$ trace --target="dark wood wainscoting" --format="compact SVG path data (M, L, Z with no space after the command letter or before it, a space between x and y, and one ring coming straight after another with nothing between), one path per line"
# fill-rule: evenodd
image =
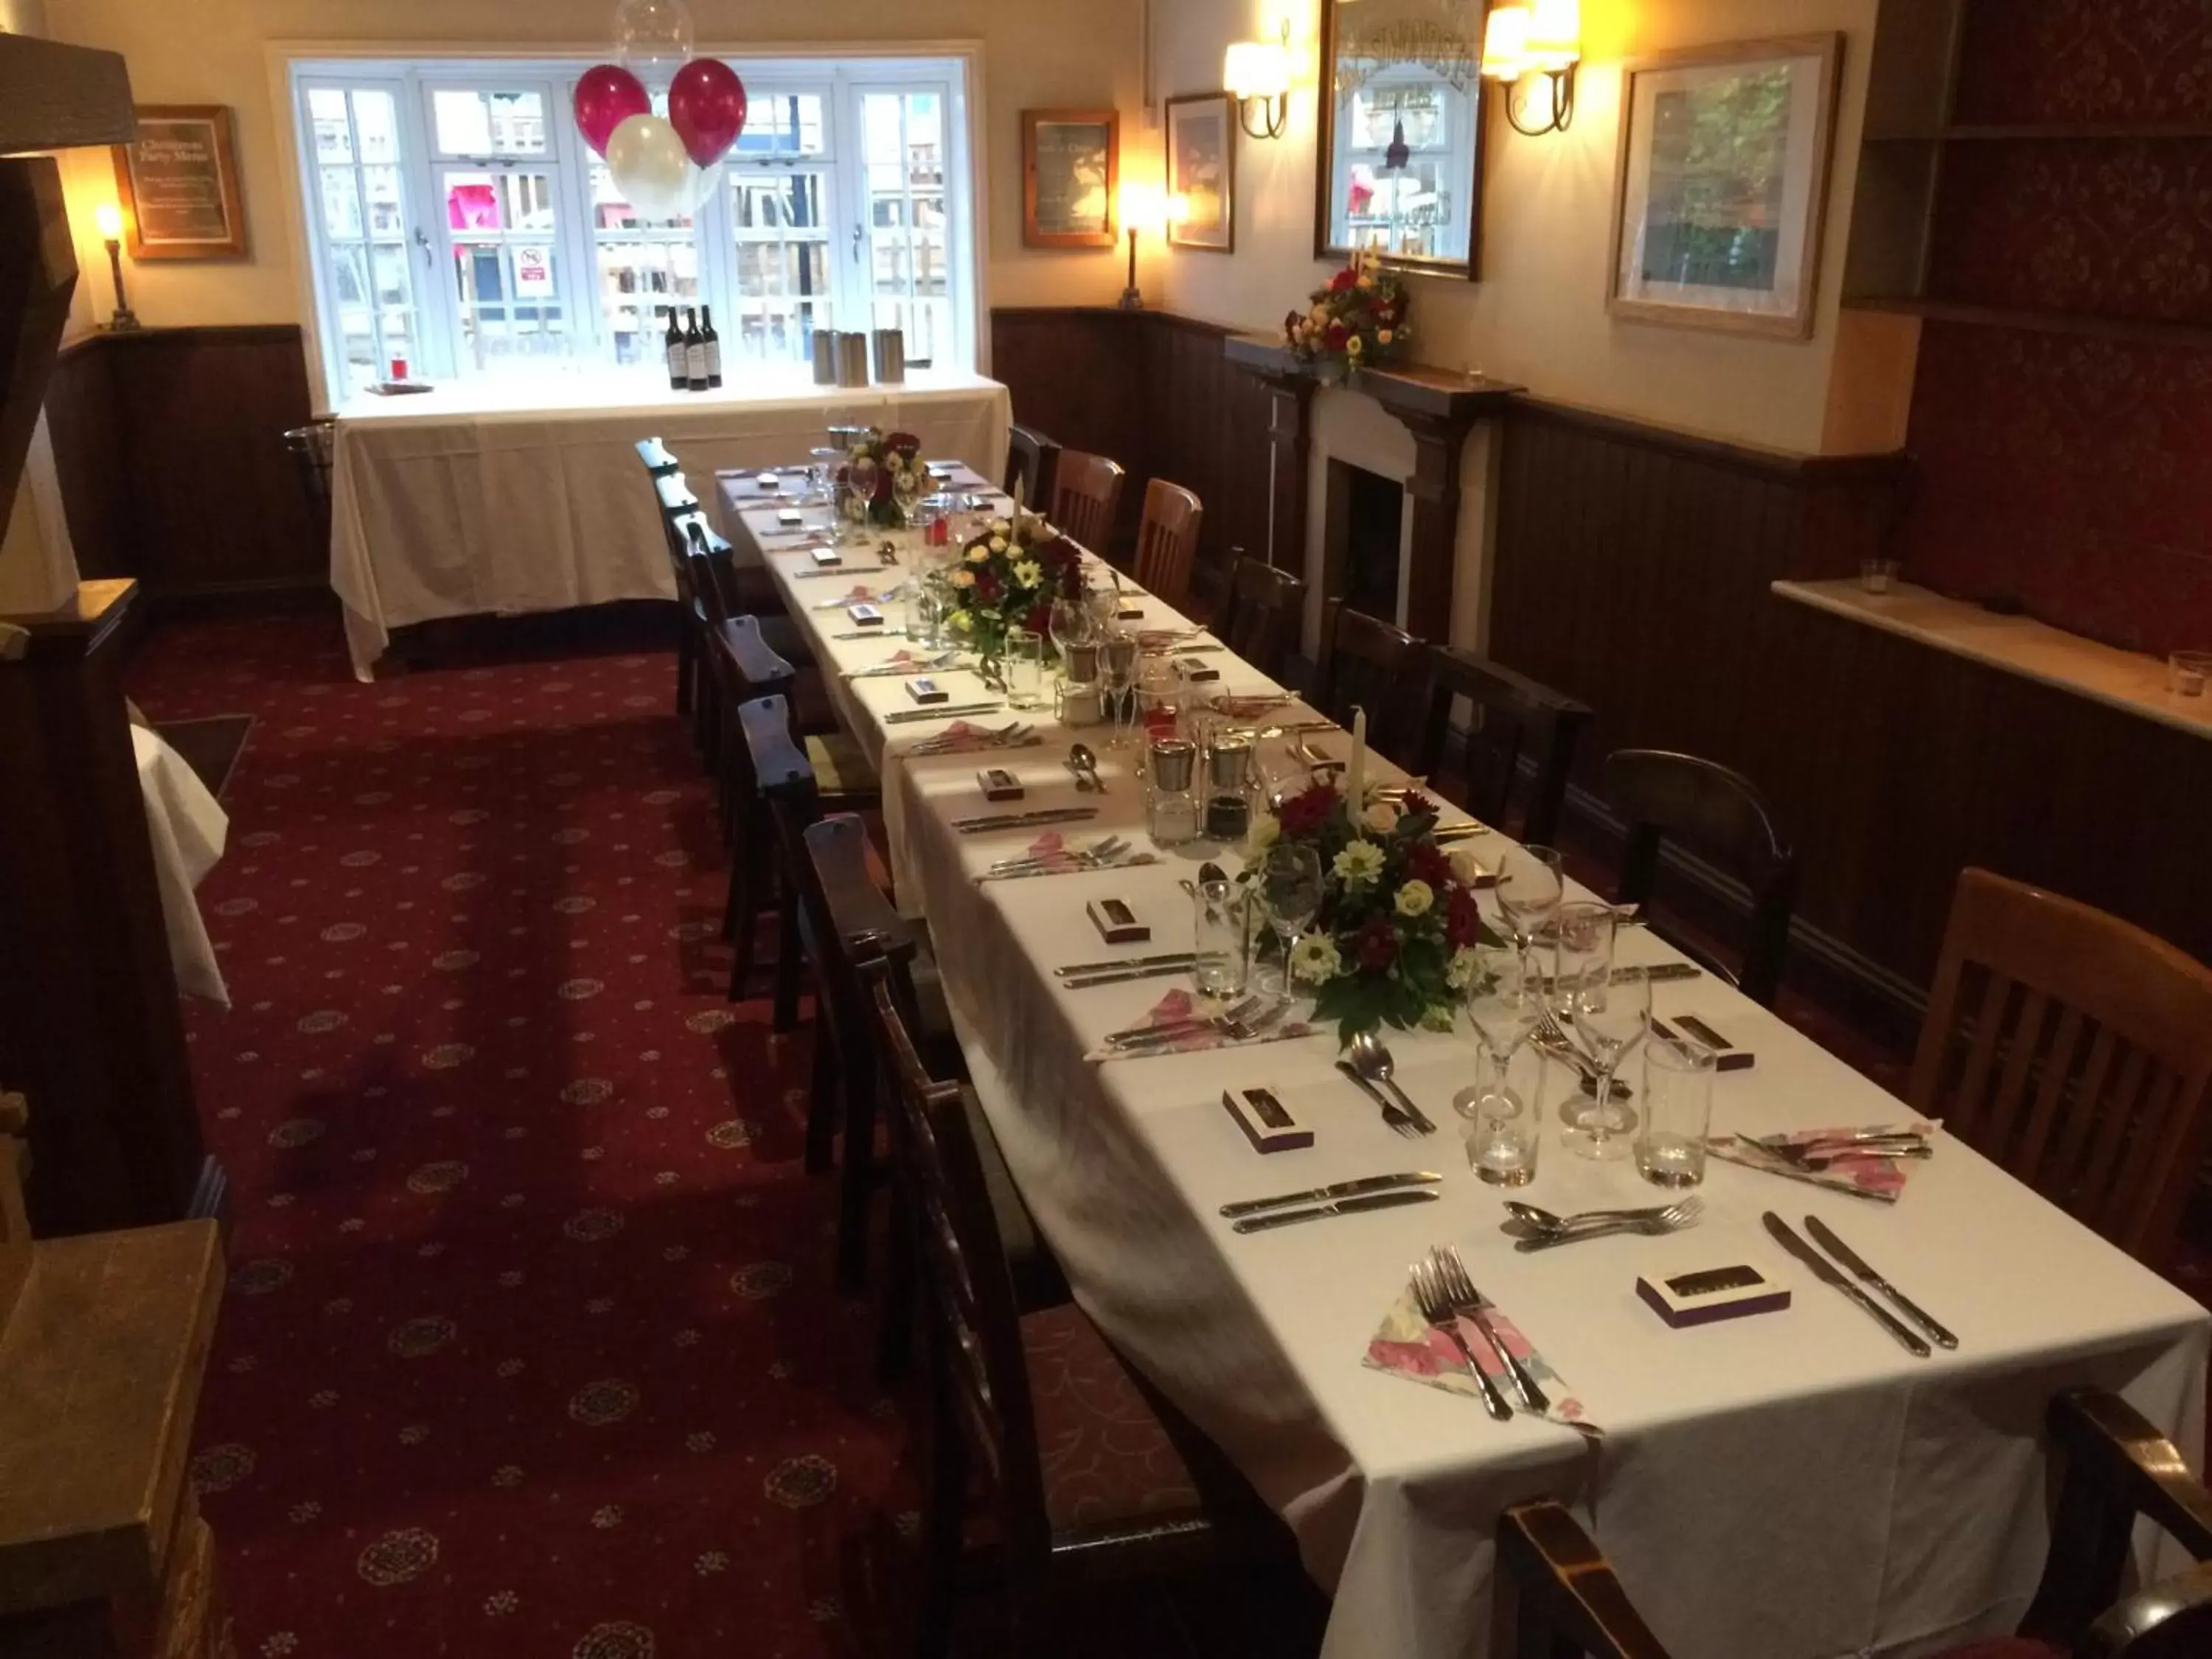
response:
M183 328L88 336L64 348L49 391L47 410L70 529L81 571L87 578L136 577L157 606L179 601L317 590L327 586L327 531L311 511L282 434L311 417L301 333L295 325Z
M1015 420L1046 433L1065 447L1106 454L1127 469L1120 539L1133 545L1146 479L1164 477L1196 491L1206 508L1199 555L1199 589L1207 594L1235 546L1257 552L1267 542L1268 395L1253 376L1227 362L1222 347L1230 328L1159 313L1087 307L996 309L992 315L993 374L1010 387Z
M1500 659L1593 705L1599 719L1580 756L1579 782L1595 792L1604 754L1638 744L1690 750L1742 769L1767 792L1803 860L1800 919L1826 937L1808 941L1908 1004L1931 976L1956 872L1971 862L2048 886L2138 921L2201 957L2212 958L2212 890L2196 823L2212 793L2212 743L1778 598L1768 588L1775 578L1844 575L1881 540L1896 496L1896 462L1778 458L1522 401L1508 421L1493 592L1492 649Z

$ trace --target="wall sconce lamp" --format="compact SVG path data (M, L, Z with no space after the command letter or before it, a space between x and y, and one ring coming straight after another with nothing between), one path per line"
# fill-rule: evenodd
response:
M1533 3L1498 4L1491 9L1485 37L1480 75L1503 84L1506 117L1516 131L1531 137L1568 129L1573 117L1576 70L1581 57L1578 0L1533 0ZM1523 94L1517 113L1514 94L1519 83L1536 74L1547 77L1550 96L1548 118L1533 122L1526 118L1529 106L1539 100L1532 94Z
M139 331L143 325L127 304L120 258L120 242L123 223L119 208L113 203L100 203L94 210L95 224L109 257L116 298L115 309L107 327L112 331L124 332Z
M1260 40L1234 42L1228 46L1224 58L1224 84L1230 94L1237 100L1240 124L1246 134L1259 140L1279 138L1286 125L1288 94L1291 82L1290 23L1287 16L1282 21L1279 42Z
M1121 185L1119 202L1120 219L1127 234L1128 252L1127 283L1119 301L1121 309L1143 310L1145 304L1137 280L1138 240L1141 230L1164 234L1169 224L1182 222L1188 217L1188 201L1182 195L1168 193L1162 186L1127 181Z

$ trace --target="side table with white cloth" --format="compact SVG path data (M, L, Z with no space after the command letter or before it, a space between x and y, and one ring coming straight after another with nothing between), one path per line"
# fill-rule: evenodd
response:
M171 954L180 991L228 1006L229 996L194 892L198 884L222 856L228 818L213 794L174 748L148 726L133 724L131 736L145 806Z
M1466 1036L1389 1031L1400 1083L1445 1124L1434 1138L1401 1139L1335 1069L1333 1031L1207 1052L1093 1060L1108 1033L1144 1020L1173 980L1069 991L1054 969L1110 955L1085 915L1088 900L1122 897L1153 927L1130 955L1188 948L1194 924L1181 884L1204 857L1237 862L1237 848L1155 848L1145 832L1143 784L1094 729L1071 734L1046 711L973 717L1036 720L1042 743L989 754L1027 787L1021 809L1093 808L1094 817L1058 827L1069 841L1116 833L1158 860L1032 879L981 880L991 861L1025 851L1035 828L959 833L954 820L984 814L975 754L914 754L950 722L918 720L895 672L896 635L856 638L834 599L843 586L908 576L921 550L900 536L900 566L823 578L766 507L744 507L732 524L774 571L856 736L880 764L901 908L927 915L972 1079L1008 1166L1083 1307L1115 1345L1223 1448L1295 1531L1310 1571L1334 1597L1325 1651L1332 1659L1488 1653L1497 1516L1508 1504L1553 1495L1581 1510L1653 1627L1675 1651L1750 1659L1908 1656L2014 1628L2033 1594L2049 1542L2044 1411L2054 1392L2084 1384L2118 1392L2201 1463L2212 1315L1972 1151L1947 1136L1893 1206L1714 1161L1703 1186L1702 1224L1667 1236L1522 1255L1501 1231L1500 1193L1469 1171L1448 1104L1474 1070ZM1495 1423L1472 1401L1363 1364L1411 1261L1440 1242L1456 1243L1482 1290L1573 1386L1599 1436L1528 1414ZM1900 1103L1729 986L1705 975L1653 985L1656 1013L1705 1017L1758 1059L1715 1080L1714 1131L1753 1133L1904 1119ZM1917 1359L1773 1244L1759 1224L1764 1211L1822 1217L1956 1331L1959 1348ZM1440 1174L1441 1200L1249 1235L1232 1231L1223 1203L1420 1166ZM1783 1313L1674 1330L1639 1301L1634 1281L1745 1262L1792 1288ZM1629 1166L1568 1157L1553 1130L1530 1198L1557 1211L1649 1200ZM1272 1087L1319 1136L1308 1150L1259 1157L1221 1105L1225 1088ZM1073 735L1102 750L1108 793L1079 793L1063 761ZM1279 689L1218 647L1222 690L1249 696ZM1632 966L1682 960L1641 930L1621 948ZM938 672L955 702L996 698L969 671ZM1152 597L1141 627L1188 626Z
M990 477L1004 469L1012 412L1006 387L983 376L947 370L916 371L906 384L856 388L814 386L804 367L741 365L722 389L677 394L641 371L455 383L410 396L358 395L336 412L331 581L343 604L354 669L366 680L397 627L459 616L540 611L629 599L673 599L665 547L631 445L647 434L663 437L692 477L803 458L837 422L913 430L928 454L957 456Z

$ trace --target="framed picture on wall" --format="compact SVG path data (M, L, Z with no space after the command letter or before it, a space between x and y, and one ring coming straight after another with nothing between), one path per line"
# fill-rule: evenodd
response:
M1175 247L1226 252L1234 252L1234 186L1237 124L1233 100L1225 91L1172 97L1166 100L1168 191L1171 199L1180 198L1185 209L1180 220L1170 215L1166 240Z
M1626 64L1609 276L1609 308L1614 315L1641 320L1791 337L1812 332L1844 37L1835 33L1680 50Z
M1022 112L1024 177L1024 243L1028 246L1054 248L1111 247L1116 243L1116 198L1119 186L1118 113L1113 111L1030 110Z
M248 252L230 108L222 106L161 106L137 107L138 138L131 145L112 147L113 164L130 252L134 259L239 258Z

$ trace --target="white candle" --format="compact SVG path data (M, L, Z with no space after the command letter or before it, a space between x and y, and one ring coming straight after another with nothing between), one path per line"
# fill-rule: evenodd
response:
M1366 718L1364 707L1355 707L1352 732L1352 744L1346 776L1346 798L1353 820L1357 823L1364 809L1364 791L1366 751Z

